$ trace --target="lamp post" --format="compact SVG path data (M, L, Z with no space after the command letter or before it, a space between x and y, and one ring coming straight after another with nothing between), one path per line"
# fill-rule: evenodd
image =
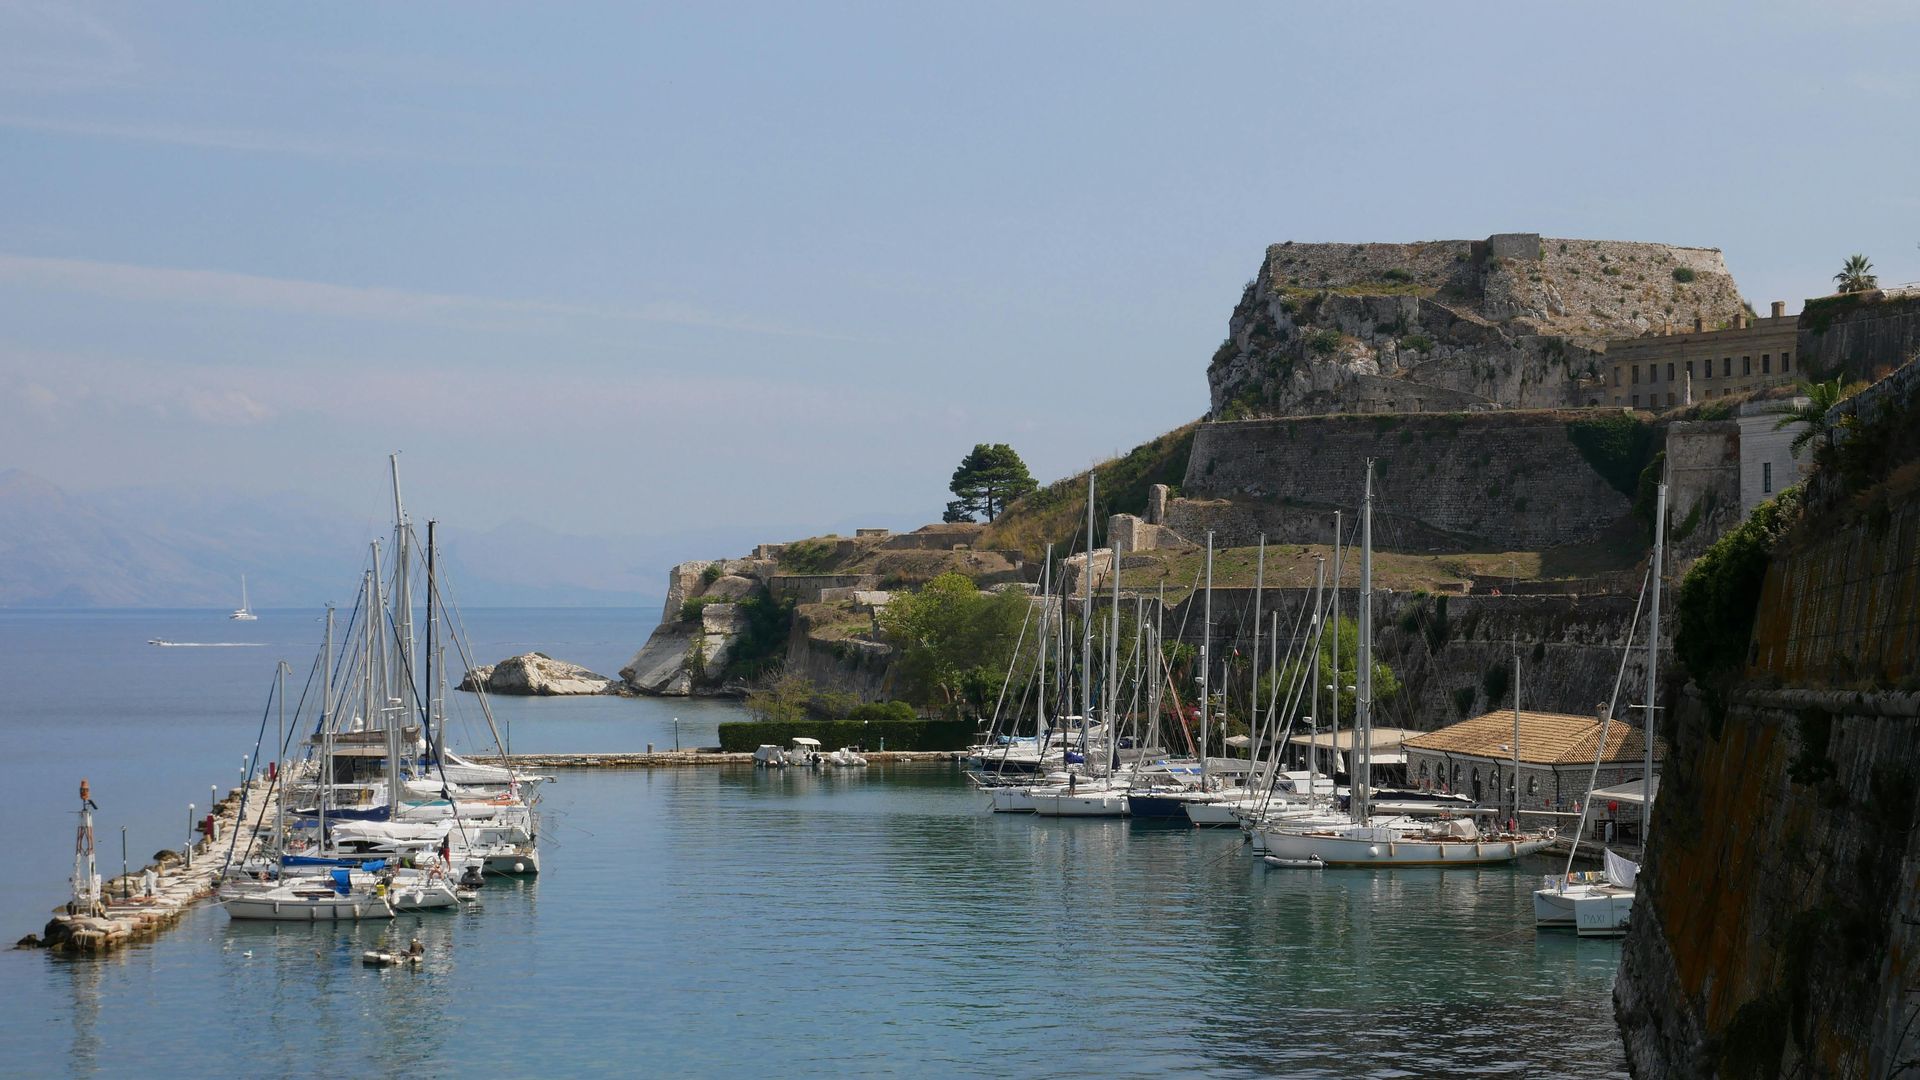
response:
M190 803L188 810L188 831L186 835L185 857L187 866L190 870L193 863L194 849L195 845L192 836L196 822L195 817L196 805Z
M673 719L675 742L675 752L681 751L680 734L680 721L676 715Z

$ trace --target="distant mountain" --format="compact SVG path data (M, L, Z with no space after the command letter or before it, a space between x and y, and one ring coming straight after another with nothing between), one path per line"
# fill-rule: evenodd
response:
M289 492L261 497L152 486L74 495L24 470L0 470L0 607L232 607L239 603L239 578L244 572L255 608L314 606L328 601L350 602L371 540L384 537L390 527L382 513L355 512ZM911 527L899 515L873 515L812 528L715 527L643 536L581 537L521 519L470 532L442 522L440 544L453 597L463 606L658 606L670 566L689 559L744 554L756 543L786 540L822 532L851 533L856 526Z

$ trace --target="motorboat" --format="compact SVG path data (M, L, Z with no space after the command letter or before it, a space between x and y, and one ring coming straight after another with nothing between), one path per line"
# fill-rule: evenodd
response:
M826 757L827 764L837 767L864 767L868 765L867 758L855 752L849 747L842 747Z

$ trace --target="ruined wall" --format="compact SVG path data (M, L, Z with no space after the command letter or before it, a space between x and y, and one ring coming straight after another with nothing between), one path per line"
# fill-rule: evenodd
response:
M1746 517L1740 490L1741 427L1736 421L1676 422L1668 426L1665 447L1669 487L1668 506L1670 558L1677 567L1697 557L1719 537ZM1652 528L1649 523L1645 528L1650 541Z
M1426 416L1332 417L1256 420L1203 424L1197 429L1183 489L1190 497L1168 501L1165 523L1191 539L1213 530L1220 545L1252 545L1261 531L1282 542L1325 542L1334 507L1353 507L1359 500L1367 457L1376 458L1376 544L1401 550L1534 550L1589 539L1630 510L1630 501L1595 471L1568 437L1567 415L1545 412Z

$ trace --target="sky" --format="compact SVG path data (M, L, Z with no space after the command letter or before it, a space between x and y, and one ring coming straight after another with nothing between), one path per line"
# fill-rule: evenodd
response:
M474 529L518 518L577 535L668 535L716 526L764 528L768 540L856 519L938 520L952 468L975 442L1010 442L1043 481L1068 474L1204 413L1206 364L1267 244L1287 240L1407 241L1518 232L1717 246L1755 307L1821 294L1847 253L1869 253L1885 283L1920 280L1920 143L1907 130L1920 107L1920 4L1130 4L93 4L0 0L0 461L78 491L159 485L249 494L293 492L372 515L384 508L385 454L400 449L414 501Z

